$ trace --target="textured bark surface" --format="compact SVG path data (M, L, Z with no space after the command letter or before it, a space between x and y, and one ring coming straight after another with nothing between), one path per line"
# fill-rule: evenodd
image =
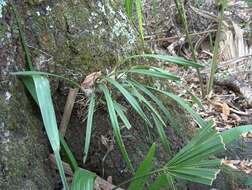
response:
M78 1L30 0L14 1L21 19L23 28L27 36L27 40L33 59L34 67L40 70L61 73L77 80L82 80L84 76L91 72L111 67L118 61L119 57L128 54L137 50L137 37L135 31L129 27L127 19L118 4L112 1ZM12 12L8 5L1 7L0 30L0 144L0 189L55 189L55 181L53 181L52 173L48 159L49 149L47 138L45 134L38 109L24 88L23 84L15 76L10 76L10 72L25 69L17 28ZM53 81L53 90L57 91L58 82Z

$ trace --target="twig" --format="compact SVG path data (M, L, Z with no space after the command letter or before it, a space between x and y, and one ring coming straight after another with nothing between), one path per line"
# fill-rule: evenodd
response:
M74 88L73 90L72 87L69 91L69 92L66 103L64 109L64 111L62 119L60 125L60 131L63 137L65 134L66 130L69 123L73 108L75 100L76 100L76 97L79 90L78 88Z

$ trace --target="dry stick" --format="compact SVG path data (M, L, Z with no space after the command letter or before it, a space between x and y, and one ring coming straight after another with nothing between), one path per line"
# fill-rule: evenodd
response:
M220 6L221 6L221 9L219 15L218 30L216 36L214 48L213 53L213 60L212 60L210 76L207 88L207 93L208 95L211 91L213 87L214 80L214 76L217 68L217 63L219 60L219 44L220 38L222 27L222 22L224 18L224 3L222 2Z
M102 178L98 176L97 176L95 180L94 187L95 190L110 190L116 187L116 186L110 183ZM63 162L63 166L65 174L71 177L73 177L73 172L69 164L65 162ZM50 154L49 157L49 159L51 163L53 169L58 170L57 166L56 168L56 163L55 156L52 154ZM124 190L121 188L116 188L119 190Z
M183 5L183 3L181 3L181 0L175 0L175 3L181 19L182 19L182 21L186 35L186 37L188 41L189 46L192 52L192 57L194 62L197 62L195 50L193 46L192 39L191 40L191 35L189 33L188 26L186 18L185 9ZM205 95L203 81L200 71L198 68L196 68L198 77L199 79L200 85L202 96L203 97L205 97Z
M76 100L76 97L79 90L78 88L73 88L75 89L70 88L66 103L64 109L64 111L62 119L60 125L60 131L63 137L64 137L68 124L69 123L73 108L75 100Z

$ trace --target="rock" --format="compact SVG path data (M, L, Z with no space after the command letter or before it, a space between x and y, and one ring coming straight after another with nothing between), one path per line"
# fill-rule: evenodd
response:
M9 31L5 37L6 38L1 38L0 51L0 189L8 190L9 189L18 189L22 190L31 189L54 189L54 184L49 165L48 156L49 152L47 139L43 131L43 127L37 107L32 103L31 98L27 95L21 82L14 77L9 75L9 72L13 72L18 66L16 47L15 43L9 37Z

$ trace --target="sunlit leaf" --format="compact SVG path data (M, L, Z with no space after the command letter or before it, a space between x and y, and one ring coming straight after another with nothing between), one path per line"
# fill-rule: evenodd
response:
M49 141L54 152L56 160L56 163L59 170L60 174L65 190L69 190L68 186L64 172L61 159L59 154L60 148L59 134L56 121L55 114L51 97L51 94L50 87L48 79L42 76L33 76L33 79L36 92L36 95L41 113L43 121Z
M135 73L149 76L171 80L179 81L180 79L179 77L172 74L167 71L164 70L156 67L148 66L133 66L135 67L130 67L132 68L128 70L128 73Z
M132 13L132 0L124 0L125 9L128 16L129 17L131 17Z
M202 65L189 60L187 60L181 57L167 55L155 54L143 54L141 55L136 55L130 56L125 59L125 61L130 59L143 58L153 58L159 60L168 62L183 66L190 66L196 68L203 68L204 66Z

